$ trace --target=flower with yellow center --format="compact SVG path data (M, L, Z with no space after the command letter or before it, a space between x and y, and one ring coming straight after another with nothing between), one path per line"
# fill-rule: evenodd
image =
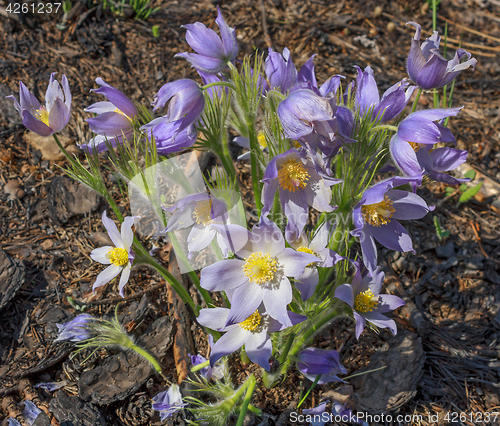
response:
M289 159L284 162L279 169L278 174L278 178L281 188L285 189L291 192L295 192L298 188L306 188L310 176L303 163L300 159Z
M108 218L105 211L102 217L102 221L107 231L110 238L115 246L107 246L98 248L92 251L90 255L93 260L102 264L111 265L98 275L93 286L94 290L110 281L120 274L119 289L119 294L123 297L123 289L129 278L133 260L134 260L134 254L131 248L133 240L133 233L132 228L135 217L125 217L120 232L114 222Z
M246 330L253 331L257 329L261 323L262 319L262 317L258 311L257 309L253 314L244 321L239 323L240 327Z
M208 199L204 200L198 202L195 209L193 213L193 218L196 224L202 224L206 226L213 223L212 214L212 199Z
M256 253L253 253L247 258L243 267L244 274L248 277L249 281L253 282L260 285L266 284L274 279L278 264L277 261L268 254L263 254L261 251Z
M311 249L305 246L300 246L302 247L297 248L297 251L311 254L318 257L318 255ZM307 267L311 267L315 265L318 262L313 262L309 264L308 263Z
M354 307L358 312L362 312L364 313L373 311L373 310L378 304L379 297L374 295L372 291L368 289L364 292L359 293L356 297L354 303Z
M372 226L379 227L383 225L387 225L395 212L395 208L393 206L393 201L385 194L383 202L367 205L363 205L361 209L364 220Z

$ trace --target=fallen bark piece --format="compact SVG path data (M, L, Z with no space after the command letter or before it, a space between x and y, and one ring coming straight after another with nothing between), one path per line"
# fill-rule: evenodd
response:
M18 262L12 258L4 251L0 249L0 310L10 301L25 282L25 274L24 270Z
M55 397L50 400L50 410L61 424L70 424L73 426L106 426L106 422L104 418L97 408L91 403L83 401L77 396L69 396L65 391L61 390L56 393Z
M378 350L372 357L369 365L355 373L367 372L365 374L353 378L351 382L355 389L354 396L357 410L365 411L373 415L396 411L414 397L417 392L417 385L423 373L423 367L425 360L425 356L422 346L421 338L414 333L406 330L390 340L388 348ZM378 371L368 372L379 369Z

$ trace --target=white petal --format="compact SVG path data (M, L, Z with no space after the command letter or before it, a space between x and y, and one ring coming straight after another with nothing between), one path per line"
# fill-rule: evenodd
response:
M98 275L95 282L93 286L93 290L107 283L113 279L121 272L123 268L119 266L115 265L111 265L103 271Z
M124 269L123 269L119 283L119 293L121 297L124 297L124 293L123 291L124 287L126 284L128 282L132 266L130 262L125 267Z
M109 246L105 246L93 250L90 255L90 256L93 260L98 262L102 264L111 264L110 260L107 256L109 252L109 251L113 249L113 247Z

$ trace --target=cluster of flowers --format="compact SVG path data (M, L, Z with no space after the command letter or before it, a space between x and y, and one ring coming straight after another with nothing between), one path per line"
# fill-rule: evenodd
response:
M198 131L211 122L205 116L208 106L215 109L218 100L233 96L235 117L241 119L233 127L242 131L236 142L250 148L251 169L260 221L249 230L228 220L228 203L212 194L190 194L166 210L172 214L163 232L189 229L187 244L190 255L214 243L220 248L221 260L201 270L200 289L224 292L228 307L208 307L198 311L198 322L219 338L211 346L209 366L212 370L220 359L244 346L249 359L271 373L272 356L280 355L280 365L288 366L295 355L298 360L297 367L305 376L320 383L341 380L337 374L346 374L337 352L305 347L313 337L305 331L346 311L354 317L358 339L367 324L396 333L396 323L384 315L405 303L398 297L381 293L385 276L378 264L376 241L388 249L404 252L414 251L410 236L399 221L419 219L433 209L415 192L425 178L454 185L464 181L447 174L466 160L467 152L437 144L456 142L452 133L443 124L445 118L459 114L460 108L416 110L416 101L409 115L403 115L413 93L437 89L451 82L463 70L475 66L476 60L461 48L449 62L439 54L440 37L437 33L420 44L421 25L411 23L416 29L407 62L408 76L380 95L372 68L356 68L358 77L343 89L341 75L332 76L319 87L312 57L297 71L287 48L281 54L270 49L263 66L245 67L239 75L235 63L238 51L235 30L229 27L218 9L219 36L201 23L186 25L186 40L196 53L182 53L177 56L187 59L200 75L203 86L188 78L168 83L159 89L152 104L156 112L168 105L165 115L140 124L138 108L122 93L99 78L96 92L105 96L108 102L97 102L85 110L98 115L87 120L95 136L80 148L90 154L102 152L133 139L151 142L159 155L168 156L192 147L198 139ZM52 74L46 96L46 106L42 106L20 82L20 104L12 97L26 127L45 136L61 130L70 118L71 96L65 75L62 79L63 92ZM119 291L122 296L133 265L139 264L134 248L132 226L136 217L125 217L120 231L104 212L102 220L114 245L93 250L91 258L109 266L98 276L93 289L105 284L120 274ZM153 400L157 409L171 415L172 399L177 410L182 408L177 387ZM291 339L290 344L273 348L273 333L284 331ZM307 232L311 208L321 214L312 232ZM354 261L351 246L358 241L362 257ZM393 176L376 182L377 171L392 171ZM139 261L155 266L141 249ZM286 220L282 225L275 220L282 214ZM233 118L226 112L222 125ZM223 161L228 176L232 173Z

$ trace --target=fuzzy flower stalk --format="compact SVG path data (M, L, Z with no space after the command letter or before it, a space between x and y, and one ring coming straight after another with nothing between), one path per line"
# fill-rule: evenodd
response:
M100 348L118 347L125 351L132 350L148 361L161 376L165 379L161 366L154 356L136 344L132 336L128 335L119 322L118 317L118 304L115 309L115 316L110 320L93 317L88 314L82 314L65 324L57 324L59 331L59 335L55 341L69 340L77 343L78 351L86 349L91 349L96 350Z

